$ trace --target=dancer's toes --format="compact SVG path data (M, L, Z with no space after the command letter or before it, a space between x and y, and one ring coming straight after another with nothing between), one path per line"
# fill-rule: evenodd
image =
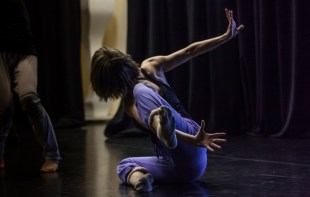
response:
M58 169L59 163L58 161L46 160L44 164L42 166L40 171L44 173L51 172L56 172Z
M164 106L161 106L159 109L159 113L162 124L163 123L169 122L173 117L172 113L170 109Z
M153 187L152 187L154 180L153 176L149 173L147 173L144 175L140 178L139 178L134 186L134 188L136 191L143 192L148 192L152 191Z

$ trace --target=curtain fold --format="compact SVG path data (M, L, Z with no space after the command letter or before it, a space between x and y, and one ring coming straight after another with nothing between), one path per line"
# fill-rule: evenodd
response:
M303 62L308 62L309 58L300 56L310 49L307 47L300 47L299 41L309 43L309 38L302 35L306 32L309 32L309 28L305 25L303 26L299 25L306 17L306 4L310 4L303 1L297 1L288 0L286 1L278 1L268 2L266 1L238 2L238 12L242 19L247 20L246 25L246 29L251 31L250 35L254 35L254 39L242 36L240 40L239 47L241 54L245 54L241 58L241 66L255 66L255 70L245 73L250 76L256 75L251 83L253 85L246 90L255 96L249 99L253 101L255 108L251 110L249 115L253 117L250 133L259 135L284 136L302 136L309 132L309 106L304 102L298 100L298 98L305 100L309 99L309 94L304 85L310 82L306 74L309 73L309 68L303 66ZM247 14L252 6L253 13L253 18ZM249 28L248 24L255 24ZM246 84L247 80L242 83Z
M38 89L42 102L50 116L52 121L56 127L74 127L84 125L84 117L83 98L81 80L80 55L80 0L66 1L58 0L54 1L24 0L30 13L30 19L36 46L38 53Z

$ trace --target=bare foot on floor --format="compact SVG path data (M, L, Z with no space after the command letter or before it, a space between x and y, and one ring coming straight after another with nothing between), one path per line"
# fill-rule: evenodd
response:
M40 171L44 173L51 172L56 172L58 169L59 164L58 161L55 161L47 160L42 166Z
M154 181L154 180L153 176L149 173L148 173L146 174L145 174L137 180L137 181L134 185L134 189L139 192L151 192L153 190L153 186L152 185Z

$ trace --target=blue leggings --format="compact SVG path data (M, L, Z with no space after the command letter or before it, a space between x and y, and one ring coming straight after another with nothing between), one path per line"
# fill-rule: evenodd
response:
M207 165L207 149L205 148L185 144L179 141L177 147L174 149L166 149L166 154L160 156L134 157L124 159L118 164L117 173L122 182L127 183L127 177L134 168L141 167L153 175L155 182L188 182L198 180L203 174ZM134 89L134 94L136 101L139 114L142 120L144 120L145 126L147 124L149 113L154 109L163 105L171 109L175 119L176 125L176 129L189 134L194 135L197 133L200 127L197 123L190 119L184 118L169 105L164 99L151 89L143 84L137 84Z
M178 148L181 146L187 146L179 144L175 153L172 158L158 157L154 156L144 157L135 157L127 158L121 161L118 166L117 171L118 175L122 182L127 183L127 177L134 167L141 167L153 175L155 182L161 183L168 182L189 182L194 181L200 178L203 174L206 168L207 164L207 156L205 148L196 148L190 147L184 148ZM192 153L196 156L183 155L181 151L187 151L187 153Z

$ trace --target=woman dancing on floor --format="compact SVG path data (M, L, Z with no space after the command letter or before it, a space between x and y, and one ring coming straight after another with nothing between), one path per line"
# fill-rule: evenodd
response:
M122 182L133 186L135 190L147 192L152 190L153 182L187 182L199 179L203 174L207 165L207 149L214 152L214 148L221 148L217 143L225 142L225 133L219 133L209 134L204 131L205 124L203 120L200 125L193 121L184 109L166 80L165 73L177 67L190 59L214 49L233 38L243 29L243 24L237 27L233 17L233 11L225 9L226 14L228 21L228 27L225 33L216 37L191 44L185 48L166 56L157 56L149 58L143 61L141 65L137 64L131 57L115 49L104 47L97 50L92 58L91 77L91 84L96 94L102 99L106 101L110 99L124 98L125 109L128 114L137 122L137 126L141 127L150 134L155 145L155 150L156 156L126 158L119 163L117 172Z

